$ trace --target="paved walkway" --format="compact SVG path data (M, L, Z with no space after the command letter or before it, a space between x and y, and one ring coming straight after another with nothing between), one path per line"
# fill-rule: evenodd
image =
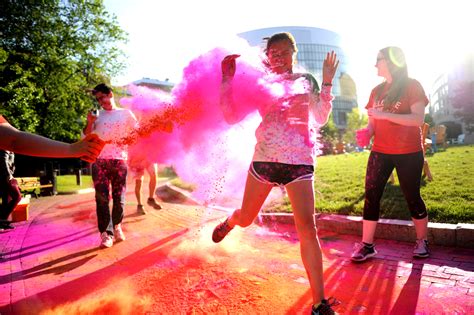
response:
M308 314L310 301L309 285L301 262L296 234L292 226L279 224L271 227L252 226L246 229L237 228L218 246L210 241L212 227L227 214L223 211L191 205L165 203L161 211L150 210L147 216L137 216L133 193L129 191L123 228L128 240L104 250L98 249L99 237L96 227L94 194L45 197L32 201L30 208L30 220L15 224L16 230L0 234L0 314L76 313L115 314L183 314L187 313L246 314ZM412 243L383 240L377 241L379 256L362 264L353 264L347 258L357 237L320 231L323 253L326 294L337 298L341 303L335 310L341 314L474 314L474 250L433 246L431 258L415 261L411 256Z

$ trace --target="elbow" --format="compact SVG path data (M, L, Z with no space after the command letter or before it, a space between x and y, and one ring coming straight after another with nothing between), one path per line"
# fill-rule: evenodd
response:
M330 115L330 114L332 110L330 108L329 110L325 112L315 116L315 119L318 124L322 126L324 125L328 122Z
M238 120L236 116L235 118L235 115L231 115L227 114L228 115L224 115L224 119L227 124L231 125L235 124L239 122L239 118Z
M414 123L416 127L420 127L423 126L424 122L424 116L420 117L417 117L417 120L416 118Z
M316 119L316 123L321 126L322 126L326 125L328 121L328 117L324 118L326 119L322 118Z

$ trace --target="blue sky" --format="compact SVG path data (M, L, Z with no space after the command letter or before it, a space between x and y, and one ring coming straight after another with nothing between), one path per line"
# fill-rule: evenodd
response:
M217 46L225 45L226 40L233 37L238 33L258 28L291 25L325 28L339 33L343 39L343 47L353 66L350 74L356 80L360 104L364 104L372 87L380 81L373 64L379 49L390 45L400 46L406 52L410 75L420 81L428 93L436 77L452 65L474 47L471 34L474 27L469 1L459 0L444 1L406 0L391 1L379 0L333 0L329 1L313 0L294 0L290 1L272 0L242 0L236 1L220 0L181 0L163 1L141 0L104 0L106 10L116 15L122 28L129 33L129 42L122 47L128 56L128 67L123 74L113 79L113 83L122 85L146 77L163 80L168 77L173 83L180 80L182 70L192 59Z

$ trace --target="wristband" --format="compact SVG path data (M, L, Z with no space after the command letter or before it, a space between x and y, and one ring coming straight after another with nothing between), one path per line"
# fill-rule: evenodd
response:
M321 85L326 86L332 86L332 83L324 83Z

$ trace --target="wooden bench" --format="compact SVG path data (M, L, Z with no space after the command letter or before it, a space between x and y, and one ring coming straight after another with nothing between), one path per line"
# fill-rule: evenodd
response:
M16 179L18 183L19 188L22 193L29 192L33 193L36 199L38 196L37 190L39 189L41 193L46 192L50 195L53 195L53 183L41 184L39 177L18 177L14 179Z

